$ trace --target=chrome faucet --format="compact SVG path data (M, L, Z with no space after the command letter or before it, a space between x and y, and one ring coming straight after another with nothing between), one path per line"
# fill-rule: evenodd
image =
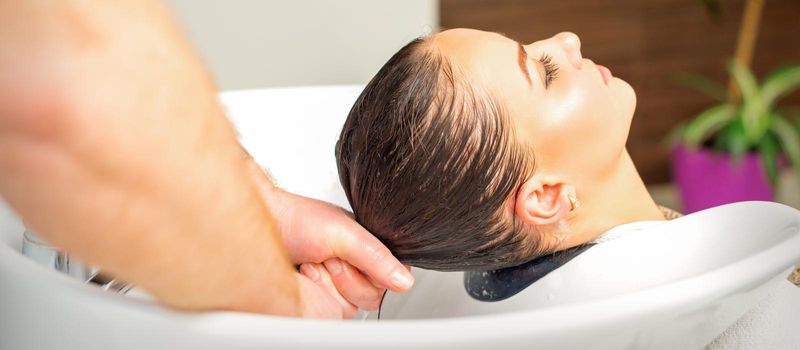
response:
M75 259L68 253L61 250L47 243L27 228L23 236L22 249L22 254L26 256L47 268L61 272L71 276L85 283L97 285L103 289L122 294L126 293L133 287L127 284L105 274L97 268L86 265Z

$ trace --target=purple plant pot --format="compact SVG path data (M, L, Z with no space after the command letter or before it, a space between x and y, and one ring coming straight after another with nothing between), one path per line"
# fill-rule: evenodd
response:
M757 153L749 153L739 161L735 161L729 154L716 152L703 148L692 150L680 145L673 150L672 157L672 175L679 188L684 212L690 213L728 203L753 200L774 201L774 194Z

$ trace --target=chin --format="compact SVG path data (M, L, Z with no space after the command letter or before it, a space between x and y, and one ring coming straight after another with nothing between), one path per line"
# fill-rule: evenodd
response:
M613 91L614 98L618 106L618 110L625 115L632 117L635 110L637 99L634 89L624 80L614 77L610 83L610 87Z

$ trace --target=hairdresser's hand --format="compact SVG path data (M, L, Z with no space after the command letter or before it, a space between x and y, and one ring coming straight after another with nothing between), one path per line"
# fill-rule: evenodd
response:
M341 303L346 312L355 312L355 307L367 310L377 310L385 288L399 292L408 290L413 284L413 278L407 268L399 262L383 244L356 222L346 210L328 203L290 193L275 187L270 180L257 164L253 161L253 171L265 198L276 219L281 234L292 262L301 266L300 271L312 280L317 281L316 276L320 276L320 283L330 278L343 299L335 296Z

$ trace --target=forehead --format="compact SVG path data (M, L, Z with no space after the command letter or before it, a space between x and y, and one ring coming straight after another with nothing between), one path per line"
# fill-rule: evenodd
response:
M440 47L454 53L464 50L469 50L474 49L474 46L493 45L498 45L507 44L510 39L498 33L464 28L452 29L440 32L433 36L434 42Z
M434 35L431 42L436 47L451 60L462 65L469 66L479 63L497 56L498 53L515 54L517 49L517 44L513 40L509 39L498 33L469 29L451 29Z
M439 50L458 71L467 77L471 82L483 84L492 89L501 83L524 83L525 79L518 67L518 56L519 44L501 34L471 29L451 29L437 34L432 37L431 44Z

